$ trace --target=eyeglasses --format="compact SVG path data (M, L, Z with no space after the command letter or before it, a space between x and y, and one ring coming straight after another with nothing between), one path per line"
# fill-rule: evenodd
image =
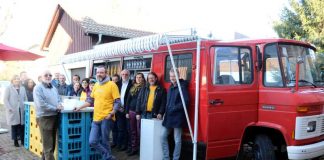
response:
M45 74L44 77L52 77L52 75L50 74Z
M83 82L81 83L83 84L89 84L85 81Z

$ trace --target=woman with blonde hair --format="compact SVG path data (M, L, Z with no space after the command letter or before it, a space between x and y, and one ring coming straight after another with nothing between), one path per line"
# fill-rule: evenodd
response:
M8 125L12 125L11 126L12 139L14 140L14 146L19 148L18 139L22 140L21 141L22 146L24 143L24 100L26 100L26 93L25 88L21 86L21 84L20 79L18 75L14 75L11 80L11 84L6 88L4 96L4 105L6 109L6 116Z

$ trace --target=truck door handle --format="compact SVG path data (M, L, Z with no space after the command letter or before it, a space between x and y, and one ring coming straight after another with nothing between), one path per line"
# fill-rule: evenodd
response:
M220 105L224 103L224 101L220 99L211 99L213 100L209 100L209 104L214 105Z

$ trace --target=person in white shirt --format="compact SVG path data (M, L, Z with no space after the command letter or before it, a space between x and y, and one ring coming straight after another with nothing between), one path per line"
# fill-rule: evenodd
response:
M129 91L132 86L132 83L129 77L130 77L130 73L129 71L125 69L126 70L121 71L121 80L117 82L117 85L119 89L120 93L121 102L121 106L119 110L116 114L116 123L118 132L117 135L117 148L119 151L123 151L127 149L128 152L131 152L131 149L130 144L128 140L128 127L126 119L126 115L125 110L127 106L124 105L126 101Z

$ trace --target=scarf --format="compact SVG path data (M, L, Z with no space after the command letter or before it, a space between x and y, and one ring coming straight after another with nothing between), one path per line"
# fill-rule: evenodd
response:
M42 82L45 88L50 88L50 90L53 86L52 87L51 83L46 83Z
M130 90L130 94L133 96L142 88L143 84L141 83L136 83L134 84L133 84L132 88Z

